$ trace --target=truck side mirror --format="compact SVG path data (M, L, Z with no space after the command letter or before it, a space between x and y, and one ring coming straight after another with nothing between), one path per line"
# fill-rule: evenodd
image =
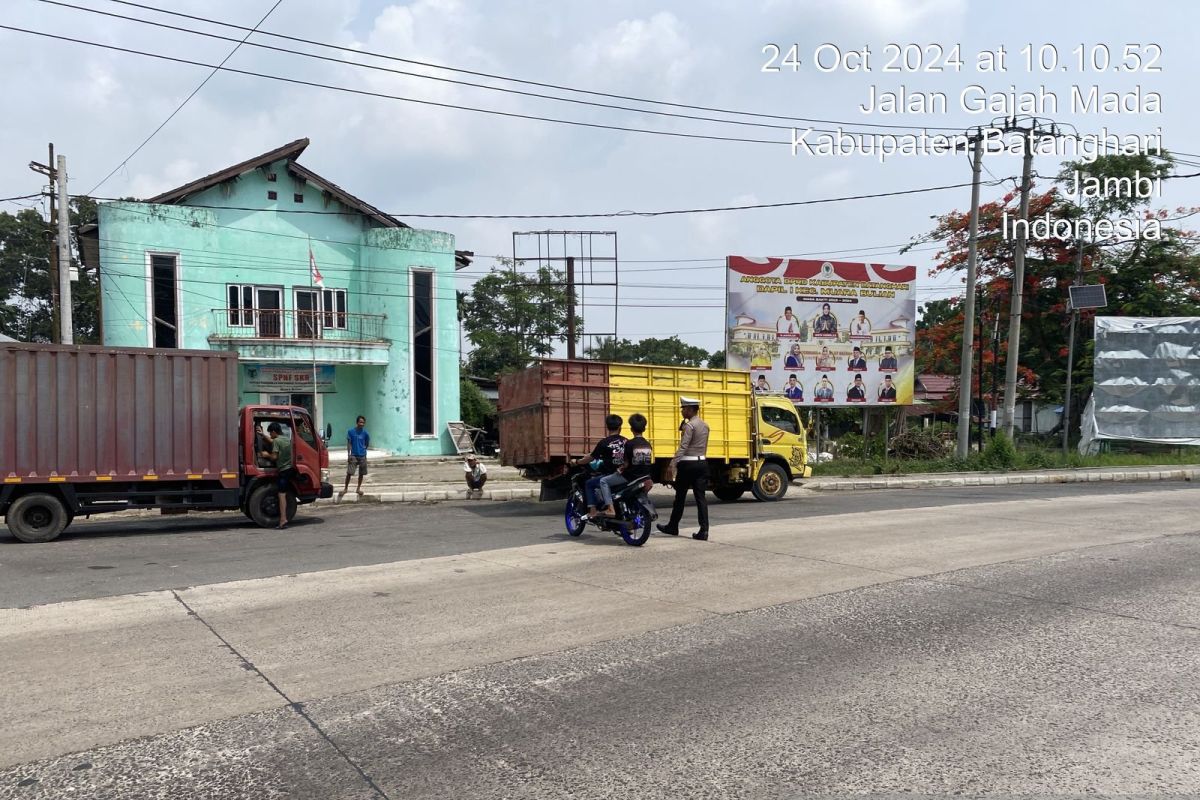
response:
M332 437L333 430L331 424L327 423L325 430L323 433L323 438L327 443Z

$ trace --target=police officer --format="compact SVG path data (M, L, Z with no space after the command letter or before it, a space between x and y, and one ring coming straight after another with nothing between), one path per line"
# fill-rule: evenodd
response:
M692 491L696 501L699 529L691 538L702 541L708 540L709 526L706 494L709 474L706 455L710 427L699 417L700 400L681 396L680 403L683 420L681 427L681 443L671 463L676 468L675 486L676 494L669 522L657 526L658 530L669 535L678 535L688 490Z

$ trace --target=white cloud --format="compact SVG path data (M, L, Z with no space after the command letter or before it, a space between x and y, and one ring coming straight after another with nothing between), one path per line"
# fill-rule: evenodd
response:
M663 11L655 14L648 19L626 19L598 33L588 41L576 46L573 51L574 59L583 72L592 76L602 76L606 84L637 82L644 86L647 82L657 89L675 90L690 74L696 62L696 54L685 33L685 27L673 13Z

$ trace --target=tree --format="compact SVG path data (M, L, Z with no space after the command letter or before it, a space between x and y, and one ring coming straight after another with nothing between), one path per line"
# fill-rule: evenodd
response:
M710 360L710 354L702 348L690 345L675 336L664 338L646 338L635 343L627 339L606 338L589 351L589 357L595 360L620 363L641 363L674 366L703 366Z
M49 252L56 233L36 210L25 209L13 214L0 211L0 332L21 341L48 342L55 338L51 304L52 293ZM97 206L91 198L80 196L71 200L72 265L79 270L79 279L71 284L75 343L99 343L99 294L98 277L93 271L79 269L77 231L79 225L96 222Z
M460 380L460 412L462 421L473 427L487 428L496 416L496 408L490 399L485 396L483 392L475 382L463 376Z
M555 342L563 339L566 327L568 306L564 274L544 265L531 275L520 271L522 263L500 258L501 265L476 282L460 306L462 323L473 349L467 360L467 368L474 375L493 378L502 373L524 368L537 358L553 354Z
M1109 305L1101 314L1166 316L1200 314L1200 257L1186 232L1163 223L1161 241L1146 238L1086 244L1084 254L1085 282L1106 284ZM1026 395L1036 389L1042 400L1055 401L1062 398L1067 356L1068 288L1075 280L1076 243L1053 238L1028 242L1020 345L1016 349L1019 359L1019 387ZM1005 360L1010 344L1002 340L997 354L990 338L994 323L998 322L1002 337L1007 330L1011 298L1014 242L1002 236L1002 215L1017 216L1017 194L1010 193L997 201L980 206L979 228L980 311L984 325L984 389L990 389L993 359ZM1090 164L1067 164L1059 176L1059 185L1031 195L1030 219L1049 214L1052 220L1073 220L1083 215L1093 218L1141 213L1170 223L1196 212L1180 208L1173 217L1165 211L1149 211L1146 198L1109 196L1077 206L1063 191L1076 168L1093 177L1127 177L1135 170L1152 177L1170 168L1169 161L1140 156L1103 156ZM957 375L960 363L963 319L960 299L926 303L916 350L918 371ZM955 211L938 218L934 229L925 240L946 240L945 250L938 254L934 272L965 272L968 248L968 213ZM1080 348L1086 355L1076 366L1076 384L1084 393L1090 385L1091 366L1086 347ZM1095 312L1083 311L1081 330L1086 331ZM972 393L979 392L979 369L973 370Z
M722 369L726 368L726 354L725 350L719 350L713 352L708 361L707 366L714 369Z

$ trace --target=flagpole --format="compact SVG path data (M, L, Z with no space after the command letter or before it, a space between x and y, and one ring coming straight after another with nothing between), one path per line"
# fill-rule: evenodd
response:
M316 341L318 316L313 310L312 330L310 331L313 337L311 344L313 404L312 412L314 428L314 433L319 427L319 421L317 417L317 376L316 353ZM308 245L310 260L310 291L315 297L314 306L320 307L322 297L311 291L314 287L315 258L311 247L311 236L308 236Z

